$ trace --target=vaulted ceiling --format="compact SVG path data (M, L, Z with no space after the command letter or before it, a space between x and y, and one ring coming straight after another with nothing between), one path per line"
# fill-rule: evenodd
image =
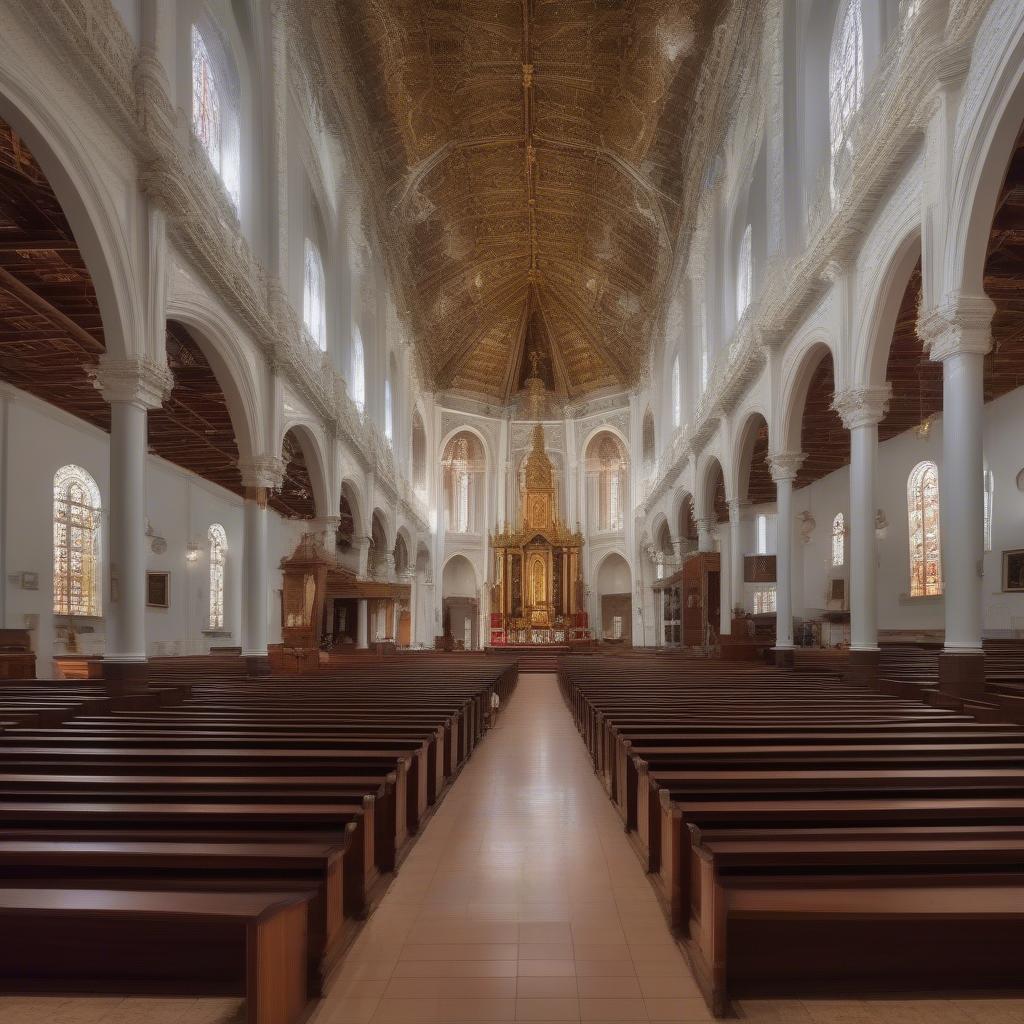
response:
M427 376L435 387L460 389L490 399L507 400L519 389L528 351L539 350L543 374L556 393L570 399L635 384L643 370L680 220L685 131L692 114L694 85L722 0L382 0L370 4L340 0L292 0L310 42L306 56L320 81L334 74L372 135L373 188L384 191L389 236L406 285L407 311Z

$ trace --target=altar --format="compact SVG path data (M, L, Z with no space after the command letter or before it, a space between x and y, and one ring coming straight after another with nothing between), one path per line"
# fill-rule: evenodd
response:
M508 524L490 536L493 581L490 591L490 646L534 645L563 645L590 639L581 573L581 550L584 542L580 530L570 531L557 515L553 467L545 451L543 425L538 422L534 426L531 450L526 460L518 527Z

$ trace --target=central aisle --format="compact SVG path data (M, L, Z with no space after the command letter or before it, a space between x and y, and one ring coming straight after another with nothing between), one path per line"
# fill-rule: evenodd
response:
M620 821L595 774L552 674L523 674L515 694L434 816L349 956L340 978L316 1018L316 1024L508 1021L698 1021L711 1019L667 926Z

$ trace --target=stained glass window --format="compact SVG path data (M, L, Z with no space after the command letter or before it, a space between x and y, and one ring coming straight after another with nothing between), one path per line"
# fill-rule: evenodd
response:
M840 567L844 565L845 526L843 513L840 512L834 517L832 525L832 567Z
M849 129L863 98L864 78L862 18L860 0L846 0L845 7L841 8L830 56L829 99L832 169L832 184L834 189L838 159L844 150L849 150Z
M227 545L226 532L223 526L215 523L210 526L208 531L209 549L209 629L224 629L224 600Z
M317 347L322 351L326 351L327 344L325 280L323 266L318 248L310 239L306 237L304 253L304 272L303 317L306 330Z
M195 135L224 185L235 208L239 206L239 180L240 176L237 122L237 113L227 101L230 90L225 88L225 73L222 68L219 74L213 55L221 47L208 45L208 41L197 25L193 25L191 33L192 79L192 127ZM218 54L222 65L227 63L225 54Z
M736 299L737 321L743 316L750 304L752 287L752 274L751 225L747 224L741 240L737 261L736 282Z
M755 614L775 613L777 609L777 593L775 585L755 591L754 596L754 606L753 610Z
M385 379L384 386L385 418L385 436L389 444L393 444L393 418L392 395L391 384L389 379Z
M351 397L361 414L365 409L365 368L363 343L358 327L355 327L353 333L352 360L352 386Z
M55 615L99 616L101 612L101 572L100 549L102 510L99 489L91 475L78 465L67 465L58 470L54 478L54 563L53 586Z
M937 465L933 462L926 461L918 464L911 473L908 482L908 512L911 597L942 594L940 527L940 503Z
M677 354L673 363L671 382L672 412L673 426L677 428L681 425L681 389L679 356Z

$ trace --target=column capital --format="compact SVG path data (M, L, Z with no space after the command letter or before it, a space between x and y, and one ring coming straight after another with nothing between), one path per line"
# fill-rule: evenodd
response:
M727 501L730 524L737 525L741 522L742 514L745 509L751 506L752 502L748 499L732 498Z
M136 405L147 410L159 408L170 395L174 385L174 376L165 362L145 357L115 358L108 355L102 358L98 365L88 370L94 385L109 403L120 402Z
M238 465L242 478L243 487L250 488L277 490L281 485L284 478L286 467L284 460L279 457L266 455L239 460Z
M353 548L356 548L360 550L368 550L372 543L372 539L370 536L362 535L354 535L350 542Z
M942 304L920 314L917 323L917 331L930 358L936 361L943 361L953 356L963 354L987 354L992 346L991 323L995 310L994 302L986 294L953 293Z
M774 482L791 481L795 479L800 467L806 458L806 454L801 452L791 452L777 451L768 453L768 459L771 475Z
M717 520L712 516L708 517L701 517L697 519L697 523L699 530L711 534L715 534L717 526Z
M849 431L859 427L877 425L887 413L892 393L892 386L887 381L884 385L851 387L834 393L830 408L839 414L844 427Z

